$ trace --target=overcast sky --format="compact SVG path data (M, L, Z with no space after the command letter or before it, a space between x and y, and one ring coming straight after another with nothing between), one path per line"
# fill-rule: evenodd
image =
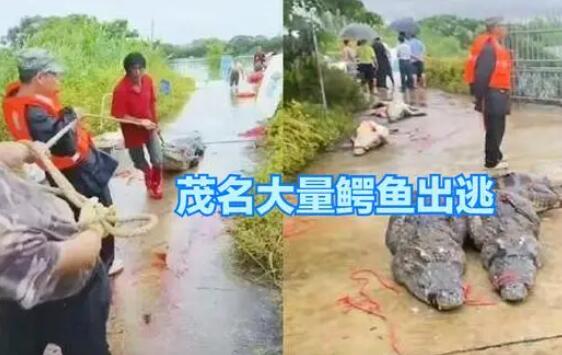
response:
M419 19L438 14L453 14L465 17L483 18L487 17L500 15L510 19L517 19L526 18L530 16L555 14L562 15L562 0L362 0L367 8L382 15L387 22L400 17L412 17Z
M0 12L0 35L5 35L8 29L18 24L21 18L25 16L41 15L45 16L52 15L84 14L92 15L104 20L121 19L127 19L131 27L139 31L142 36L149 37L151 30L151 20L154 19L155 39L160 39L170 43L183 44L199 38L214 37L222 39L229 39L235 35L258 35L273 36L282 34L282 0L18 0L12 2Z

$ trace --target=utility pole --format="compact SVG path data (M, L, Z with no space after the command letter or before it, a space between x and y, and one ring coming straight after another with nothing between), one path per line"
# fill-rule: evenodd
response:
M325 113L328 109L324 83L322 69L322 60L319 51L317 40L314 20L316 12L316 8L312 8L309 12L306 8L303 0L301 0L301 6L303 10L307 13L307 17L310 23L312 33L314 49L315 54L316 58L318 72L323 106Z
M325 113L327 112L327 101L325 91L322 69L322 60L320 56L317 40L314 21L314 16L316 13L316 8L312 8L309 12L307 9L303 0L300 0L301 8L305 14L305 17L311 26L311 30L313 39L314 50L316 59L319 78L323 108Z
M318 47L316 34L314 26L314 24L312 24L312 32L315 51L317 62L318 71L321 90L322 99L324 111L327 111L327 102L324 84L322 69L322 59L321 59Z

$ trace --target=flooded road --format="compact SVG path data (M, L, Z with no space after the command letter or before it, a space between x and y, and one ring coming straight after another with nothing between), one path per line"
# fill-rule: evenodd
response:
M365 291L378 302L387 321L355 309L344 308L338 300L346 297L357 298L362 284L351 279L351 272L360 269L370 269L391 280L390 263L391 259L384 240L388 217L337 217L291 218L284 221L295 232L285 238L283 299L284 319L284 355L338 354L394 354L393 345L404 355L472 354L558 354L562 352L562 266L562 210L553 210L544 215L540 238L543 248L544 266L538 273L536 286L525 303L518 305L504 304L493 291L477 254L467 251L467 269L464 280L472 288L472 298L495 303L491 306L465 306L453 312L441 313L418 301L401 287L398 295L385 288L371 275ZM428 116L409 119L391 126L399 130L391 136L389 145L360 157L353 157L351 151L340 151L324 154L305 172L312 174L367 174L381 176L386 173L394 173L411 177L436 173L455 175L460 173L482 172L484 137L482 122L468 100L432 91L428 96L429 101ZM508 118L503 150L513 170L543 174L562 182L562 109L527 106L513 106L513 115Z
M125 151L118 151L122 165L110 185L117 209L124 215L145 211L157 214L160 219L158 226L149 234L138 238L117 240L117 253L124 261L125 271L113 280L113 299L110 331L111 347L113 355L170 355L279 354L281 343L281 319L278 309L280 300L277 292L257 286L239 277L232 267L230 251L231 237L227 234L225 222L218 216L181 218L174 214L177 199L174 176L168 176L165 181L164 200L152 201L145 191L142 173L133 169ZM252 101L231 102L228 86L223 82L207 82L195 92L177 120L163 128L163 137L177 136L196 130L200 132L205 142L241 139L236 135L256 126L260 117ZM204 158L195 172L216 176L219 181L231 173L250 173L254 164L254 143L237 143L208 145Z

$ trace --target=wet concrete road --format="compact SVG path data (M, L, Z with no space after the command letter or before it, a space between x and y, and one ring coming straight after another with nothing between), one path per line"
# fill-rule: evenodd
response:
M403 355L459 354L558 354L562 353L562 264L562 210L549 211L543 220L540 237L544 253L544 267L539 271L536 286L525 303L516 306L503 303L493 291L477 254L467 252L467 270L464 279L472 288L473 299L496 302L493 306L465 306L456 312L440 313L418 301L404 289L397 295L381 286L374 277L369 277L369 285L365 289L379 304L388 322L357 310L346 311L337 301L344 296L357 297L362 284L350 279L351 271L359 269L373 269L390 280L390 254L383 241L388 217L294 218L284 220L295 232L285 238L283 299L284 317L284 355L338 354L394 354L390 343L395 343ZM483 125L468 100L433 92L429 96L428 116L406 120L394 125L400 131L391 136L391 144L361 157L353 157L351 151L339 151L325 154L305 172L315 174L374 174L395 173L412 177L434 173L454 174L482 171L483 157ZM508 120L503 150L514 170L545 174L553 179L562 180L562 110L558 108L543 108L535 106L514 107L514 113ZM393 342L389 326L393 329Z
M180 218L173 213L177 200L173 176L167 177L164 191L165 197L162 201L151 200L145 192L141 172L134 172L125 152L121 151L117 153L123 165L110 185L118 210L124 215L145 211L157 214L160 219L159 225L150 234L138 238L117 240L118 255L124 260L125 271L115 279L110 329L111 348L114 355L168 355L279 354L281 344L281 318L278 312L279 296L276 291L258 287L239 277L231 265L230 244L232 239L225 230L225 222L219 216L207 218L199 217ZM251 101L232 104L227 86L222 82L210 82L195 92L178 120L164 128L163 135L168 137L196 130L201 133L205 141L216 141L239 139L238 134L256 126L259 115ZM208 145L205 157L195 172L217 176L219 181L230 173L252 172L254 144L244 143Z

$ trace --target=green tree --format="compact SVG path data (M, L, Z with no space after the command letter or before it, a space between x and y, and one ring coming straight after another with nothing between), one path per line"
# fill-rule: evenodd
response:
M224 53L225 48L225 44L220 41L214 41L207 44L206 53L206 58L210 73L210 76L215 79L220 76L220 67L221 59Z
M9 29L7 35L3 36L1 40L2 43L8 45L12 48L21 48L27 39L37 32L40 28L49 18L38 16L34 16L32 17L25 17L20 20L20 24L16 26Z
M172 117L185 104L186 96L193 87L191 81L181 77L170 68L162 49L153 47L145 41L132 38L123 41L123 37L133 34L123 22L105 23L88 16L69 16L65 17L54 17L35 23L41 23L31 35L25 35L23 43L17 43L17 46L28 47L39 47L47 49L57 57L66 70L63 80L62 102L69 105L82 107L92 113L99 113L102 99L107 93L111 93L115 84L123 74L122 61L126 54L132 51L139 51L147 58L148 71L157 83L162 79L170 80L174 89L171 95L159 97L158 115L163 119ZM0 86L4 87L8 82L18 78L14 53L17 48L0 49ZM111 121L95 119L87 119L94 133L99 133L109 129L115 129L116 125ZM5 138L4 120L0 118L0 138ZM22 36L14 36L15 41L19 41ZM24 26L24 32L30 27Z
M426 18L420 21L420 26L424 29L444 38L449 37L453 38L458 41L460 47L464 49L468 48L476 35L480 32L484 30L484 26L481 20L462 18L452 15L440 15Z

